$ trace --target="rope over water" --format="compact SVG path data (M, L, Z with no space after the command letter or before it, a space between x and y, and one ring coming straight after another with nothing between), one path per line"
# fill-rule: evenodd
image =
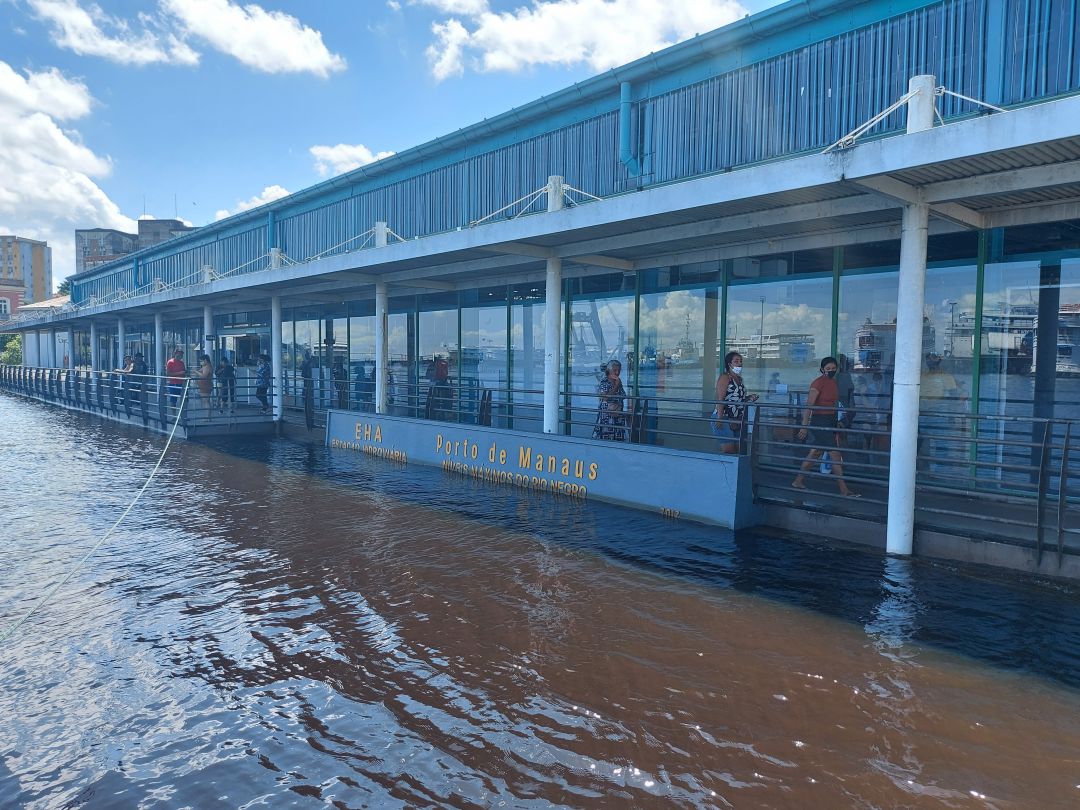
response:
M190 380L185 382L175 421L170 431L164 447L148 478L125 510L109 529L63 578L58 582L24 615L0 635L0 644L4 643L12 636L58 592L82 567L86 562L104 543L124 520L145 492L156 475L170 447L181 419L186 402Z

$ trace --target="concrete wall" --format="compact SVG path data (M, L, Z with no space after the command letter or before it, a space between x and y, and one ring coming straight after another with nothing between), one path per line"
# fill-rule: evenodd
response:
M759 524L762 512L752 502L749 458L696 453L653 447L542 434L531 434L494 428L426 421L347 411L329 411L325 441L332 450L361 452L398 463L440 466L449 474L468 476L512 486L549 491L556 497L573 497L602 500L681 519L689 519L734 528L743 528Z

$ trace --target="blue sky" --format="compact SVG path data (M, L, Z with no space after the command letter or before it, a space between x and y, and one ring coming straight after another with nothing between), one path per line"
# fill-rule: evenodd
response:
M524 103L669 44L777 4L776 0L279 0L243 4L230 0L0 0L0 232L48 240L54 249L54 283L73 272L73 229L98 226L132 229L138 216L174 217L199 225L310 185L388 153L400 151Z

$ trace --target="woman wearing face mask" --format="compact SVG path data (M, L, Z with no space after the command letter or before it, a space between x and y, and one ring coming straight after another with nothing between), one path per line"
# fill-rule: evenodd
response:
M748 395L741 375L743 358L736 350L726 353L724 360L725 371L716 382L716 397L717 405L713 412L710 427L713 434L722 441L721 452L732 454L739 452L739 443L745 423L746 408L744 403L757 401L758 395Z
M839 391L836 379L838 364L835 358L830 356L823 359L820 365L821 375L811 383L807 401L807 409L803 412L802 427L795 436L800 441L807 440L815 446L810 450L802 463L799 473L790 485L797 489L805 489L805 473L818 464L824 452L828 450L832 473L838 478L838 487L841 495L847 497L859 497L858 493L851 491L843 479L842 458L839 449L840 435L837 431Z

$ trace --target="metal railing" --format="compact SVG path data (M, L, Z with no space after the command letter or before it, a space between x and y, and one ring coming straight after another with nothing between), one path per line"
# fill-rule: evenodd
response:
M927 410L921 413L916 458L916 527L949 533L970 533L1034 547L1038 559L1048 550L1080 552L1080 457L1076 445L1079 437L1072 421ZM890 457L890 411L863 408L847 412L842 422L812 429L806 442L799 433L805 412L832 413L836 410L765 404L755 410L752 449L756 499L884 522L887 516ZM838 478L842 475L845 485L862 495L856 502L841 495Z
M0 388L19 394L77 409L132 421L163 430L170 428L176 420L181 401L185 402L180 422L186 428L212 424L234 425L247 422L261 422L272 418L258 397L260 390L253 379L234 379L231 385L224 379L199 380L191 377L178 378L113 371L93 371L86 369L37 368L0 365ZM267 406L272 403L272 391L267 391ZM186 400L183 395L186 385L188 390Z

